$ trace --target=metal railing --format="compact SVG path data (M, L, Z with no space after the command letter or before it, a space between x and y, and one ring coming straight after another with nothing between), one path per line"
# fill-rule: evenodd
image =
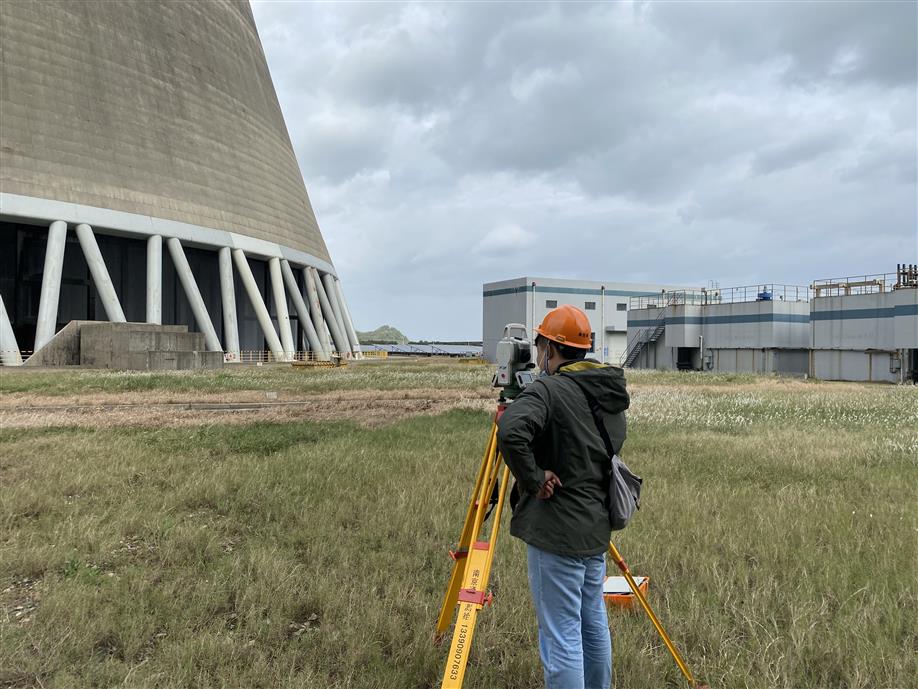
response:
M280 356L269 350L243 350L238 353L238 358L232 352L224 352L224 362L229 363L254 364L263 363L290 363L294 362L324 364L330 363L318 356L314 351L303 351L283 352ZM349 352L344 353L332 352L331 357L332 362L353 358L353 354Z
M629 366L635 360L646 343L658 339L665 325L665 317L668 306L682 303L688 294L694 295L694 292L676 291L653 296L655 298L669 296L669 301L662 301L659 310L650 326L638 328L633 337L628 340L619 361L621 366ZM642 298L633 296L632 300ZM646 306L642 308L650 308Z
M842 296L879 293L885 292L895 288L899 282L900 275L893 273L858 275L815 280L811 287L815 297Z
M664 308L671 305L694 304L702 304L704 299L704 290L675 290L673 291L665 291L658 294L649 295L635 296L630 298L629 309Z
M805 286L770 283L762 283L753 285L724 288L703 289L703 304L708 305L726 303L740 303L762 301L775 301L808 302L810 298L810 288Z

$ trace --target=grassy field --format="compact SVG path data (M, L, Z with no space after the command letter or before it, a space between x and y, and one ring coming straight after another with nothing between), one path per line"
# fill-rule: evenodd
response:
M450 565L446 550L456 539L491 420L481 411L458 409L436 416L406 418L367 428L354 419L326 423L204 424L177 428L0 428L0 687L256 687L425 689L439 686L446 651L430 643ZM645 479L644 510L616 542L636 573L651 575L650 601L697 674L716 688L911 689L918 678L918 388L846 385L739 376L639 373L630 376L633 399L624 457ZM221 392L258 389L309 393L361 389L480 388L491 376L485 367L396 365L307 372L274 369L182 376L82 373L18 373L0 378L3 392L70 398L99 392L178 391L218 397ZM537 688L542 681L522 545L503 534L491 581L496 603L480 616L466 688ZM685 685L651 626L641 614L611 614L618 689L658 689Z

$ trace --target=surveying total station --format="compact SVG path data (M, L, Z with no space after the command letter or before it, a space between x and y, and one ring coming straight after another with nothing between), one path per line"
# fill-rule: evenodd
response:
M441 685L441 689L460 689L463 684L479 611L493 600L488 585L503 510L511 477L510 470L503 462L497 444L497 423L505 409L536 377L533 349L525 325L507 324L496 351L497 368L491 384L500 390L496 411L476 479L457 548L450 551L453 567L436 626L435 642L439 644L443 640L455 614L455 622ZM692 689L707 689L696 681L666 633L645 597L646 577L638 584L614 545L610 541L609 554L624 576L632 593L652 622ZM489 532L484 526L491 516Z

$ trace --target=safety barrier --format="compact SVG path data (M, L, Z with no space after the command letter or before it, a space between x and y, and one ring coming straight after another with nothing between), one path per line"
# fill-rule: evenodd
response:
M320 358L317 353L310 351L301 351L283 352L279 355L269 350L243 350L238 353L238 359L234 353L224 352L224 361L228 363L256 364L263 363L290 363L295 362L320 364L329 362ZM332 362L353 359L354 355L350 352L341 353L332 351L331 358Z

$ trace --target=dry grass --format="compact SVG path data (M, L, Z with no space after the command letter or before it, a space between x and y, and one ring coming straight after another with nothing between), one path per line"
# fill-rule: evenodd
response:
M445 550L455 541L489 424L486 412L458 408L435 416L409 416L390 409L368 428L348 420L266 422L252 415L244 425L206 422L178 427L173 417L159 427L62 427L0 429L0 687L171 687L426 688L439 686L444 650L429 643L450 565ZM652 576L651 601L697 673L716 687L760 689L911 689L918 674L918 595L913 581L918 553L918 389L818 384L747 377L731 379L632 375L634 398L625 457L646 479L644 510L616 542L636 572ZM540 687L534 623L520 543L505 536L499 545L492 582L497 600L481 617L466 686L471 689ZM682 686L679 675L645 617L639 614L612 616L618 687L640 689ZM482 371L434 371L425 385L422 374L383 370L376 390L407 384L407 403L432 398L431 388L444 389L442 400L480 405ZM263 385L252 375L232 393L257 397L267 390L305 400L346 400L360 414L399 396L285 386L269 371ZM82 378L78 395L137 394L94 384ZM155 390L150 395L187 394L212 401L223 381L202 392ZM18 394L48 398L48 380L31 392L22 378ZM348 390L349 379L325 379L334 390Z

